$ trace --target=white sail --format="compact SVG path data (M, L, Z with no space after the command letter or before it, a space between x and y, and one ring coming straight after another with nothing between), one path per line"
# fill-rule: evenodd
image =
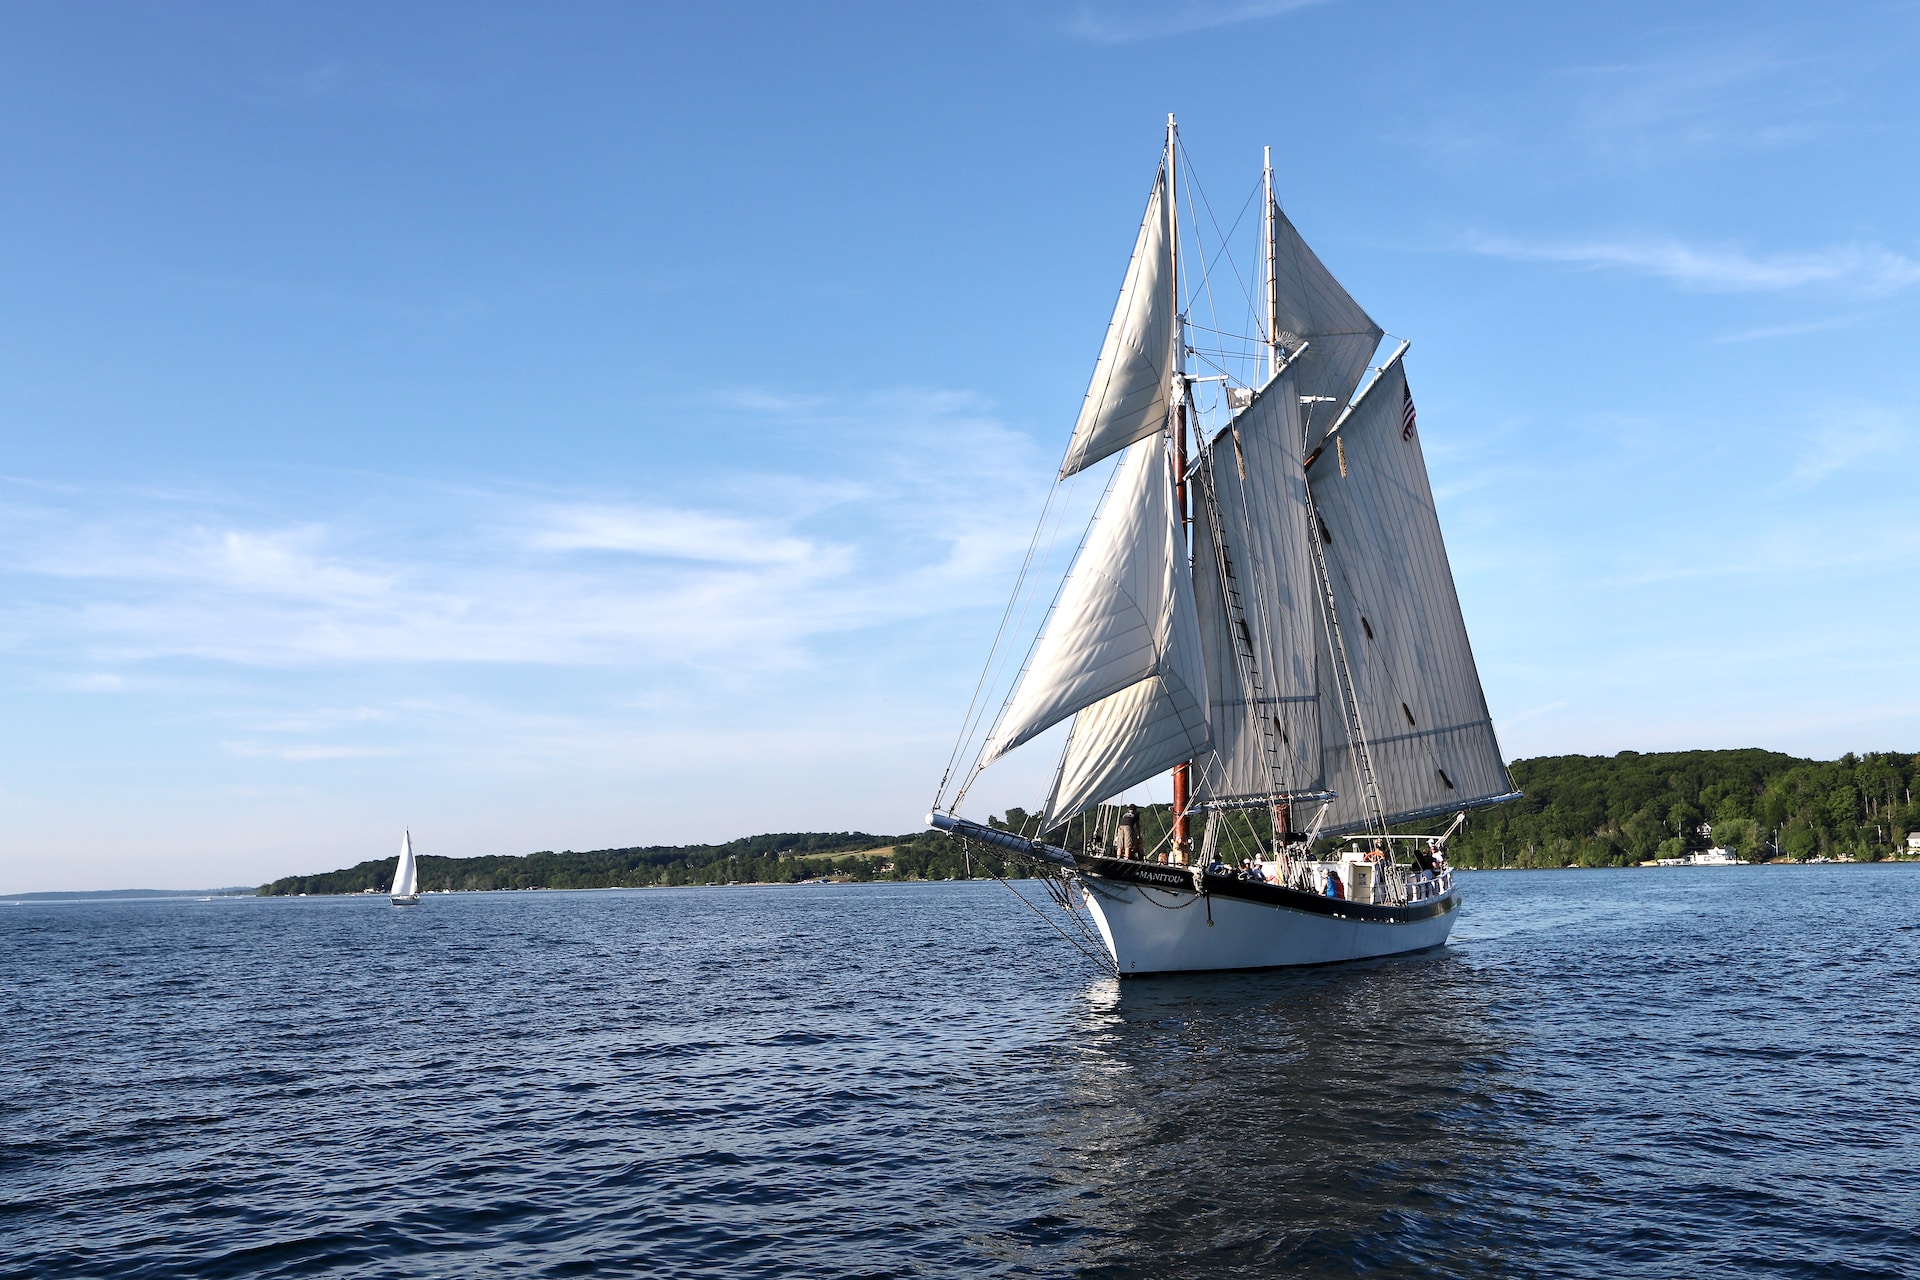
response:
M1310 398L1305 407L1306 449L1317 448L1355 391L1384 333L1332 275L1282 211L1274 209L1275 337L1290 354L1306 343L1307 349L1291 367L1301 396Z
M1300 450L1301 422L1297 385L1290 370L1280 375L1202 453L1194 484L1194 582L1210 702L1213 754L1195 765L1194 796L1198 801L1234 799L1320 789L1322 764L1313 639L1321 624L1307 533L1307 489Z
M1164 164L1154 186L1115 310L1060 473L1062 480L1163 429L1166 423L1177 336L1171 212Z
M1158 437L1134 443L1124 459L1020 681L980 756L982 766L1076 713L1151 677L1169 673L1188 683L1204 703L1204 677L1199 675L1197 640L1189 650L1182 632L1193 625L1192 588L1180 543L1165 439ZM1181 669L1188 653L1193 654L1192 672Z
M1155 674L1082 710L1076 718L1046 810L1043 826L1052 826L1204 752L1209 747L1208 690L1194 598L1188 577L1175 574L1168 642Z
M412 897L418 894L418 878L415 858L410 841L410 831L403 831L403 842L390 894L394 898Z
M1403 368L1397 360L1375 381L1308 472L1308 483L1320 523L1325 563L1365 739L1388 822L1465 808L1512 792L1467 636L1432 497ZM1366 789L1346 733L1340 686L1322 642L1321 711L1326 783L1339 793L1322 826L1329 834L1367 825Z

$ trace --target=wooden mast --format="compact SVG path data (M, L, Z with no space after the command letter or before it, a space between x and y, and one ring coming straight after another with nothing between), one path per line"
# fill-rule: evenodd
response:
M1177 212L1177 125L1174 115L1169 112L1167 130L1168 205L1171 236L1173 311L1175 330L1174 411L1171 431L1177 508L1183 537L1190 529L1191 519L1187 478L1187 439L1190 384L1185 373L1184 323L1179 307L1179 232ZM1189 820L1186 813L1190 802L1190 761L1175 765L1172 774L1172 800L1173 820L1171 862L1181 864L1190 862Z

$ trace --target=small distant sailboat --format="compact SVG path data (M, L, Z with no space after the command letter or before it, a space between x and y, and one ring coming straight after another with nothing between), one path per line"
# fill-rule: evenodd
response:
M390 900L395 907L415 906L419 904L420 898L416 860L410 843L410 831L403 829L403 843L390 893Z

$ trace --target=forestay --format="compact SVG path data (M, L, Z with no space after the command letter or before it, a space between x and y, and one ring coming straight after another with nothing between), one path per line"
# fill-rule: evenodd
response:
M1155 743L1173 732L1170 722L1198 749L1206 746L1205 685L1190 581L1178 531L1165 439L1159 436L1135 443L1126 454L1031 658L979 759L983 766L1063 720L1144 681L1154 681L1168 701L1163 709L1152 694L1137 709L1117 703L1075 730L1082 754L1090 763L1075 772L1096 787L1134 770L1130 762L1159 754ZM1149 741L1123 746L1108 742L1099 724L1132 734L1152 728ZM1109 794L1169 766L1112 784Z
M1318 519L1327 571L1364 734L1389 823L1462 808L1512 793L1468 640L1436 513L1402 366L1396 359L1371 386L1306 475ZM1321 827L1330 834L1369 826L1364 785L1345 731L1339 684L1323 640L1320 713L1327 785L1338 794Z
M1308 345L1292 367L1299 395L1312 398L1305 408L1307 449L1317 448L1353 394L1384 334L1380 328L1332 275L1283 212L1274 209L1274 269L1277 287L1275 337L1289 353Z
M1307 532L1307 491L1300 450L1301 426L1297 384L1290 370L1280 375L1202 451L1195 476L1193 576L1210 707L1214 753L1195 767L1195 798L1201 801L1238 799L1320 789L1322 762L1313 652L1320 619Z
M1151 195L1123 286L1059 475L1062 480L1161 430L1166 426L1177 335L1171 214L1167 188L1167 168L1163 165Z

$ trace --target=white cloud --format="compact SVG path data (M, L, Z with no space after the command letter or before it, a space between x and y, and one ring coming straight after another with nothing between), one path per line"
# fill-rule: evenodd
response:
M1687 288L1716 292L1781 292L1819 288L1864 297L1884 296L1920 285L1920 261L1877 245L1857 243L1833 246L1809 252L1762 255L1731 246L1700 247L1670 238L1629 238L1576 241L1531 241L1500 237L1482 237L1469 244L1474 252L1514 260L1558 263L1588 269L1622 269L1652 275Z
M1207 30L1269 18L1323 3L1327 0L1165 0L1159 3L1147 3L1142 0L1096 0L1078 5L1063 27L1069 35L1096 43L1119 44Z
M804 400L785 401L801 434L831 440L832 457L805 460L825 481L794 473L725 474L687 485L710 503L660 506L597 493L531 493L506 485L457 491L396 479L371 479L384 497L305 495L297 518L273 518L249 495L54 492L17 485L0 513L11 604L0 608L0 643L56 661L116 665L182 657L262 667L455 662L779 670L805 662L810 644L835 633L935 616L1005 590L1050 470L1028 441L991 418L971 398L897 391L844 408L832 431L811 432Z
M545 551L616 551L638 555L731 564L808 566L844 556L842 550L791 535L772 522L684 510L586 505L547 508L534 514L541 522L527 532L528 546Z

